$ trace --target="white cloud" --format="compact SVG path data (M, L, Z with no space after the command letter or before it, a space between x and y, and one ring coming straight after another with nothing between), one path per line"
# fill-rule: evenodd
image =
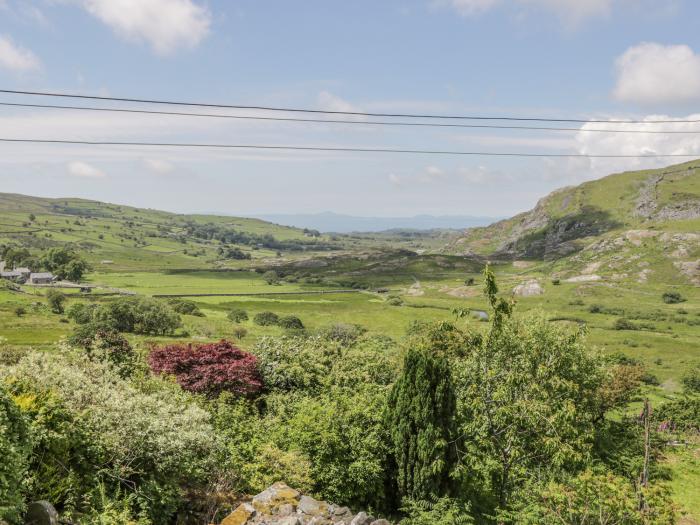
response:
M466 17L475 16L497 7L517 8L521 14L530 10L544 10L554 14L570 26L575 26L588 19L593 18L608 17L615 6L631 8L642 2L642 0L433 0L433 5L450 7L461 15ZM660 4L672 3L674 0L666 0L662 1L656 0L656 8Z
M103 178L106 176L104 172L93 166L85 162L79 161L73 161L68 163L67 168L69 175L77 177L90 178Z
M321 91L317 98L319 108L325 111L355 112L362 112L362 109L354 105L346 100L327 91Z
M69 0L78 3L91 14L113 29L117 34L131 41L146 41L158 55L167 55L179 48L193 48L208 34L211 22L210 12L204 7L198 5L191 0Z
M159 175L165 175L169 174L173 172L175 168L173 164L167 161L161 159L157 159L147 158L149 159L144 159L144 163L147 169L153 173Z
M584 123L575 137L576 142L575 153L598 155L643 155L666 154L688 155L700 157L700 136L692 133L686 134L611 133L600 133L586 130L597 129L630 129L648 131L697 131L697 124L678 122L669 124L659 124L647 123L626 125L615 123ZM575 183L626 170L650 169L688 161L693 157L648 157L646 158L590 158L544 159L547 180L555 180L559 183ZM648 121L661 120L700 120L700 114L692 114L685 117L673 118L666 115L649 115L640 120ZM609 120L624 120L612 116Z
M700 101L700 56L686 45L672 45L666 46L656 43L642 43L627 50L616 62L618 76L616 86L613 93L618 100L648 105L657 104L679 104Z
M19 72L25 72L38 69L40 68L40 62L36 55L29 50L18 46L7 36L0 35L0 68L3 68Z
M440 181L444 179L446 175L444 171L440 168L436 166L431 165L426 167L423 172L419 174L418 179L420 182L427 183L432 183Z
M442 1L437 3L437 5L443 4L448 4L462 16L472 16L488 10L500 3L500 0L449 0L446 2Z
M402 178L396 174L395 173L391 173L388 175L388 179L390 183L396 186L400 186L403 182Z

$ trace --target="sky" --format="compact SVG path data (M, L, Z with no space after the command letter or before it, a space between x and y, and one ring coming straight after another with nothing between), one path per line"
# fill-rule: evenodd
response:
M418 149L559 154L700 154L700 135L599 133L587 129L619 129L625 125L584 122L588 120L700 120L700 2L689 0L247 0L0 0L0 89L257 106L290 107L338 111L504 116L581 119L573 131L551 131L372 126L353 116L354 124L320 124L78 111L0 106L0 138L212 143ZM363 216L466 215L504 217L530 208L551 190L624 170L656 167L673 163L673 159L509 158L333 152L187 149L0 143L0 191L54 197L74 196L179 212L214 212L238 215L332 211ZM160 107L1 94L0 102L164 109ZM626 129L700 130L700 124L628 124ZM246 116L291 116L255 110L206 110ZM196 112L197 108L168 108Z

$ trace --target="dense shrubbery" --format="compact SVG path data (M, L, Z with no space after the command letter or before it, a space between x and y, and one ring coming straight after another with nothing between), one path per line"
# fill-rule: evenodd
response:
M68 342L75 347L84 349L89 358L111 363L123 376L129 376L136 363L136 355L128 340L120 333L112 329L106 328L91 323L78 326L68 338Z
M241 350L229 342L223 340L217 343L207 344L173 344L154 348L149 355L148 361L151 368L155 373L173 375L181 387L187 391L214 396L226 391L241 395L251 395L261 392L263 385L258 370L256 357Z
M167 303L146 297L123 297L118 299L98 305L94 304L74 305L67 314L79 324L93 324L102 328L118 331L154 335L170 335L182 324L179 315Z
M265 311L259 313L255 315L253 320L256 325L263 326L270 326L279 324L279 316L273 312Z
M675 304L683 302L686 300L680 293L676 292L665 292L662 296L664 303L669 304Z
M204 314L200 310L197 304L193 301L185 299L175 298L177 299L170 299L168 302L169 305L176 313L184 315L190 315L200 317L204 317Z
M656 411L655 416L663 430L674 430L700 432L700 398L696 397L689 397L662 404Z
M283 328L295 330L303 330L304 326L302 322L299 317L292 315L287 316L283 316L279 318L278 324Z
M141 516L145 523L163 524L171 522L171 517L185 506L184 489L204 486L210 473L214 472L219 450L208 413L195 405L184 393L163 382L150 380L140 388L116 375L109 366L77 356L40 353L34 353L25 357L16 365L0 371L0 379L9 380L12 393L30 423L30 434L35 437L29 477L25 482L28 499L50 499L68 518L75 512L90 512L100 507L101 489L111 498L123 501L132 517Z
M245 321L249 319L248 315L246 311L242 309L233 309L227 313L227 318L233 322L238 323Z
M618 318L613 324L613 328L616 330L636 330L639 328L633 323L625 318Z
M692 393L700 393L700 368L692 368L683 375L682 382L685 390Z
M26 476L30 449L29 428L17 405L0 384L0 459L0 511L0 521L19 522L24 506L21 487Z

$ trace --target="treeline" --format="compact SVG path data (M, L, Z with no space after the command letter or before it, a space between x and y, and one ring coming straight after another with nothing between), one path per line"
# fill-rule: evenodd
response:
M239 244L254 247L261 247L276 250L298 251L311 250L317 251L339 249L335 244L314 239L279 240L270 234L258 234L241 231L233 228L212 223L200 224L193 222L188 222L184 227L187 235L195 238L207 240L216 240L226 244Z

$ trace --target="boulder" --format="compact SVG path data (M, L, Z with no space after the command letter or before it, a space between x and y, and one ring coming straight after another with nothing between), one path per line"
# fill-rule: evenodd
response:
M513 290L513 294L520 296L527 297L540 295L544 293L544 289L542 287L536 279L532 279L516 286Z
M221 522L221 525L244 525L249 522L250 519L255 516L256 512L255 508L250 503L244 503L240 505Z
M349 525L370 525L370 520L368 516L365 512L359 512L352 520Z
M220 525L392 525L385 520L373 518L363 511L355 514L348 508L328 503L300 493L283 483L275 483L270 487L253 497L250 502L245 502L240 505L223 520Z
M275 513L284 505L293 505L295 508L299 501L300 493L282 482L277 482L265 490L254 497L251 502L254 509L262 514L270 514Z

